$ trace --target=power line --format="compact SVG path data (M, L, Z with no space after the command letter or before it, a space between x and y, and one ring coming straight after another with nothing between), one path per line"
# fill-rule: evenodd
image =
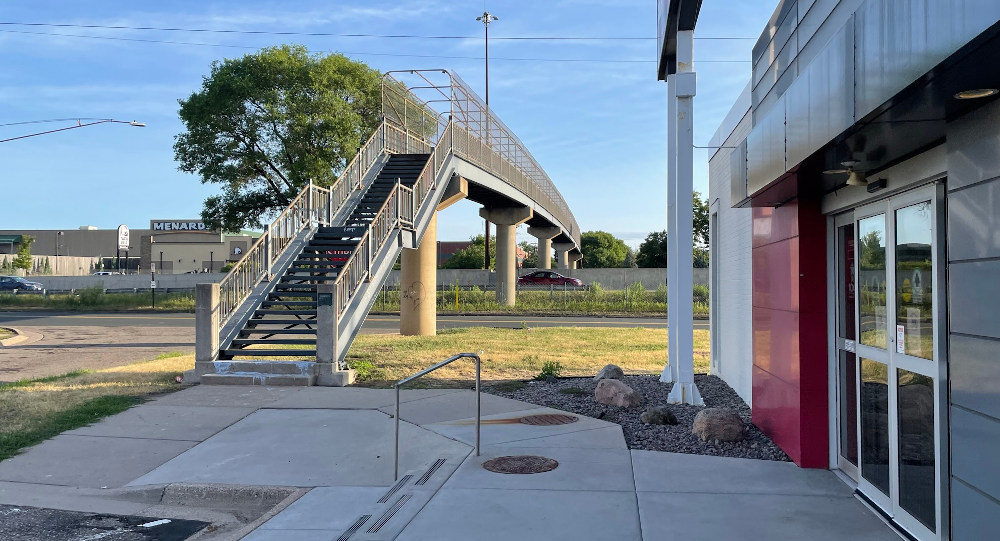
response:
M86 39L178 45L230 48L249 50L256 50L261 47L252 46L169 40L161 40L142 38L128 38L112 36L99 36L75 34L0 29L0 33L6 33L45 36L66 37ZM494 57L495 60L504 61L545 62L633 64L653 64L656 60L630 59L567 58L498 57ZM482 57L455 55L440 55L364 52L357 51L321 51L338 53L347 56L373 56L411 58L424 58L474 60L480 60ZM699 63L749 63L749 60L733 60L695 60Z
M257 35L324 37L345 37L368 38L449 40L482 39L478 36L387 34L308 32L191 28L88 24L17 22L0 22L4 26L18 26L64 28L180 32ZM645 41L655 40L655 37L620 36L495 36L493 40L526 41ZM717 37L694 37L698 40L754 40L758 38L746 37L721 36Z

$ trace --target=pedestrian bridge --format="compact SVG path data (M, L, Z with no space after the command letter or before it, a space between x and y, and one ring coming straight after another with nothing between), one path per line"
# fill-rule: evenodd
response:
M539 241L539 263L547 267L553 248L560 268L568 268L581 258L579 226L558 190L525 146L457 75L438 69L386 73L382 85L382 122L331 186L308 185L268 227L253 246L219 284L200 284L197 295L196 368L186 378L205 383L344 385L351 377L344 360L351 344L395 262L402 256L401 320L404 334L434 334L436 302L436 212L464 198L482 205L479 215L497 225L497 301L513 306L516 293L515 227L523 222Z

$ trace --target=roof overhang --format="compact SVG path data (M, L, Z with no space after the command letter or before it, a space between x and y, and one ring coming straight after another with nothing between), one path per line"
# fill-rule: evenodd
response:
M681 31L690 31L694 30L703 0L658 0L657 7L657 26L658 40L657 44L658 58L658 80L665 80L667 75L675 74L676 68L677 33Z

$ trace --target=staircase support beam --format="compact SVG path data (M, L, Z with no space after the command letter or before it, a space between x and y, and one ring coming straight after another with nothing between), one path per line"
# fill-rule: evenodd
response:
M401 256L400 289L400 334L406 336L436 336L437 235L437 215L435 211L415 249L403 248Z
M499 305L514 306L516 301L516 283L517 279L516 258L516 226L527 221L533 217L533 211L531 207L520 206L510 207L484 208L480 210L480 216L495 224L497 234L495 267L497 275L496 286L496 298Z

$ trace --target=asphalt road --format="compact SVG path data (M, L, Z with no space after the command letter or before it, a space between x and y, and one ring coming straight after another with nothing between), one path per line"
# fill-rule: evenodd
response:
M194 324L194 314L162 313L96 313L90 314L46 312L0 312L0 325L19 327L74 327L78 326L95 327L153 327L192 328ZM521 327L522 323L532 327L572 326L593 327L641 327L666 328L666 317L650 318L567 316L554 317L518 315L440 315L438 319L438 329L479 326L498 327ZM399 315L376 315L368 316L362 330L365 333L388 333L397 332L399 328ZM695 329L709 329L707 320L695 320Z

